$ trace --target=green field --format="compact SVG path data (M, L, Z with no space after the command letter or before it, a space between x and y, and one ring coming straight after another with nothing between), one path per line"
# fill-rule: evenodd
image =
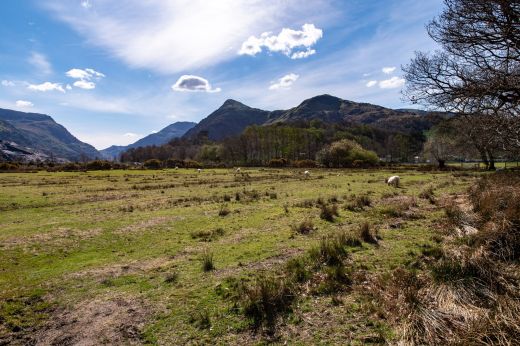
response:
M70 173L0 174L0 341L21 344L37 341L43 344L60 343L64 344L90 340L94 343L205 344L257 344L269 341L281 344L378 344L392 340L394 329L378 312L378 306L364 288L365 283L400 266L407 266L426 248L434 244L439 221L443 217L442 200L450 195L463 193L476 177L470 174L370 170L312 170L309 178L305 178L301 170L244 169L238 174L229 169L181 170L137 170ZM274 273L293 257L300 256L320 242L321 237L340 232L355 234L365 221L379 234L379 243L348 247L349 258L346 264L352 274L352 283L332 294L311 291L298 297L292 309L279 323L275 336L252 332L249 322L229 297L235 279L257 275L261 272ZM315 200L339 207L339 216L332 222L321 219ZM387 187L383 179L395 173L401 177L401 188ZM309 234L300 234L293 229L306 219L315 225ZM356 196L367 196L371 205L348 210ZM202 256L209 253L213 255L214 270L203 272ZM436 204L418 196L429 187L434 191Z

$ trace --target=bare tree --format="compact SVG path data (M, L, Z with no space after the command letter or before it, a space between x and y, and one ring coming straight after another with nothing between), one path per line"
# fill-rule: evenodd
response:
M457 113L464 121L472 136L480 136L489 131L493 140L485 140L506 150L513 150L520 147L520 0L445 0L445 9L441 15L428 24L427 29L431 38L441 45L442 50L431 53L418 52L410 64L404 67L407 86L403 93L408 99L436 108Z

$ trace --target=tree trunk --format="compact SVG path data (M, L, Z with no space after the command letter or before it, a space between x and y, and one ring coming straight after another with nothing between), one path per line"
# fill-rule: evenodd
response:
M493 156L491 152L488 151L488 155L489 161L488 170L496 170L495 165L495 161Z
M444 169L445 167L445 160L440 159L436 160L438 161L438 168L440 169Z
M489 163L487 155L485 150L479 149L479 152L482 160L487 170L489 167Z

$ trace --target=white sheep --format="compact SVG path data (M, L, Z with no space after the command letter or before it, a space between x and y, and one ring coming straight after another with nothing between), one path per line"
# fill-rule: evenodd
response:
M197 169L197 172L200 173L202 172L202 169L198 168L200 169Z
M386 179L385 178L385 182L390 186L390 185L395 187L399 187L400 183L400 177L398 176L392 176Z
M310 175L310 172L307 170L303 172L305 173L304 174L307 179Z
M180 168L177 166L175 166L175 170L178 170Z
M239 167L238 168L237 167L235 171L237 172L235 173L240 173L241 172L241 168Z

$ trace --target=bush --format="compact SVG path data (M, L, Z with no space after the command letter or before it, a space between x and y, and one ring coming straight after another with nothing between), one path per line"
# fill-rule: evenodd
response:
M317 162L313 160L295 160L297 161L292 161L291 165L294 167L299 168L314 168L318 166Z
M95 160L87 163L86 162L85 168L88 170L110 170L112 167L112 163L108 161L102 160Z
M150 169L160 169L162 165L162 162L159 160L155 159L152 159L145 161L144 164L143 164L145 168Z
M379 158L375 152L363 149L359 144L350 140L345 139L335 142L319 151L317 155L319 162L328 167L354 167L354 161L357 167L362 166L374 166L378 164Z
M268 166L271 167L285 167L288 165L288 161L287 160L283 158L278 158L280 159L273 159L268 162Z

